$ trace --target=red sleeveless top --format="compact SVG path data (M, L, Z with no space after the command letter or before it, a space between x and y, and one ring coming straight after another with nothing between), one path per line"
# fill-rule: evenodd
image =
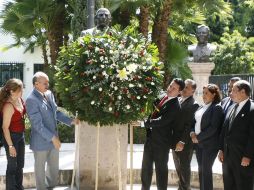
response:
M22 104L24 109L23 110L21 113L18 109L17 111L16 107L11 103L9 102L4 103L6 104L8 103L12 104L12 105L14 109L14 112L11 119L10 124L9 131L12 132L20 133L24 132L25 128L25 125L24 116L26 112L25 106L23 100L21 99Z

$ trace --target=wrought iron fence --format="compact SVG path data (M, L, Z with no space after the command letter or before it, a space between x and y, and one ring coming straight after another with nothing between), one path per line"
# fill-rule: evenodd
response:
M22 63L0 63L0 86L3 86L6 82L8 80L11 78L17 78L23 81L23 72L24 64Z
M254 96L254 74L249 74L239 75L235 74L237 75L213 75L209 77L209 83L213 83L218 85L221 91L223 97L226 97L228 94L228 84L229 80L233 77L239 77L244 80L246 80L251 83L250 84L252 89L251 93L251 97L253 100Z

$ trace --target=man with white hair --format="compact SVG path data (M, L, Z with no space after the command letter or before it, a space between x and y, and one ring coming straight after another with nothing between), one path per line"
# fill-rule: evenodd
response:
M53 189L58 183L59 157L59 151L61 144L58 136L57 125L57 121L60 121L65 124L69 126L73 124L78 124L79 120L70 118L63 113L58 110L54 97L54 96L50 90L48 90L49 86L49 78L45 73L41 72L37 72L33 77L32 81L33 81L34 88L28 97L26 101L27 114L31 123L31 133L30 148L34 152L35 166L34 164L35 171L36 185L36 189L39 190ZM44 170L47 162L47 167L46 171Z

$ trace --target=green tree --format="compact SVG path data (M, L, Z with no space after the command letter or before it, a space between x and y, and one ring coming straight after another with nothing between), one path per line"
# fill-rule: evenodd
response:
M12 2L6 2L4 10L1 14L1 18L3 19L3 23L1 25L2 30L6 33L9 33L15 36L16 41L16 45L23 45L23 42L31 42L28 47L32 48L36 46L42 46L45 63L47 64L46 45L48 44L49 48L51 64L54 65L56 62L60 46L62 46L65 38L67 37L70 20L67 14L67 9L71 6L68 6L68 2L72 2L65 0L17 0Z
M221 44L219 45L217 50L214 56L215 70L214 68L213 74L218 74L216 75L225 74L240 74L253 73L254 69L253 65L254 61L254 50L253 46L254 38L250 38L248 39L240 34L238 31L233 31L232 35L228 33L223 34L223 36L221 39Z

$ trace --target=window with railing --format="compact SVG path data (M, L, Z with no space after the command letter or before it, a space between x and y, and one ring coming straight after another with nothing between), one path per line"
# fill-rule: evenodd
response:
M1 64L0 62L0 86L3 86L6 82L8 80L11 78L17 78L23 81L23 73L24 63L6 63L2 62Z
M39 71L44 71L44 64L40 63L35 63L34 66L34 74Z

